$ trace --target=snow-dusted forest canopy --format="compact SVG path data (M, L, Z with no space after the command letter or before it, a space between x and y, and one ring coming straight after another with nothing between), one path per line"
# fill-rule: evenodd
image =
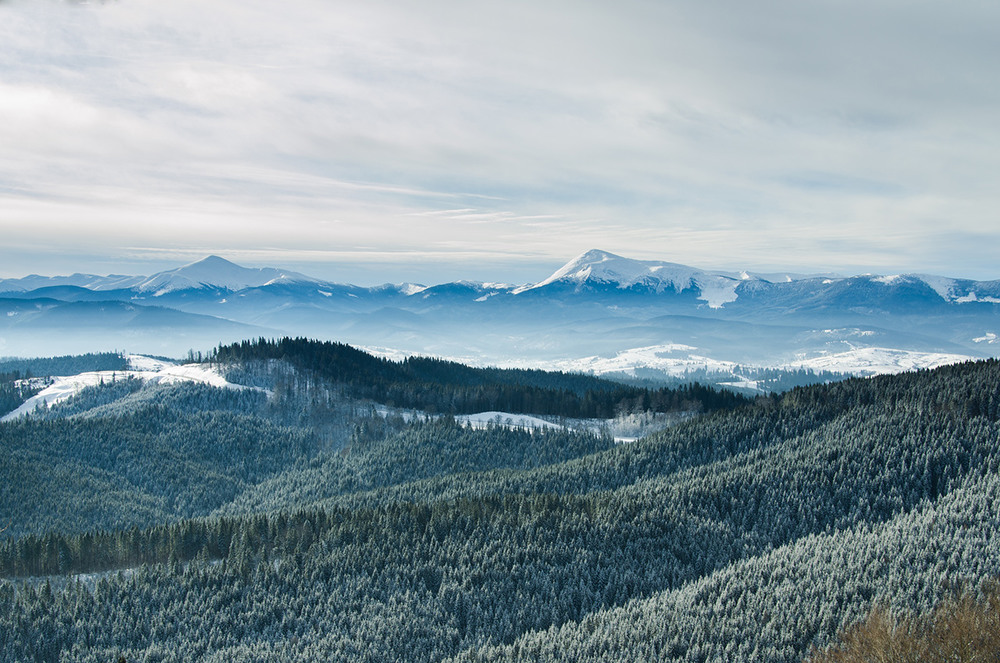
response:
M567 422L621 387L559 373L476 371L446 362L387 363L334 345L301 341L222 347L206 364L247 389L226 389L200 384L149 384L126 378L91 387L60 405L0 425L0 528L0 659L15 661L285 661L799 661L878 605L889 611L929 611L958 587L977 587L1000 570L1000 363L994 360L803 388L750 400L705 389L632 391L610 405L618 414L681 407L689 414L634 442L618 443L602 428L524 429L497 422L476 429L452 418L476 398L523 399L521 411ZM401 399L391 404L377 400L381 388Z

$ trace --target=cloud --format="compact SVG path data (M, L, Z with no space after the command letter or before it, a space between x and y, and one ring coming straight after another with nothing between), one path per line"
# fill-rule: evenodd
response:
M996 222L1000 92L993 82L1000 58L993 30L1000 8L977 2L763 2L543 2L469 3L441 0L422 3L225 0L214 2L136 0L87 5L17 0L0 5L0 60L6 63L0 90L0 223L6 236L68 256L83 241L91 254L157 245L173 250L269 247L290 252L378 246L398 257L496 251L496 260L522 252L557 262L594 246L630 255L701 264L833 269L860 263L918 269L931 262L956 275L986 276L995 261L941 240L942 226L956 236L1000 232Z

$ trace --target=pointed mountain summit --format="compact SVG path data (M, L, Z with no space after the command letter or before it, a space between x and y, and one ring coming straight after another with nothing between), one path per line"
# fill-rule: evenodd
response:
M745 280L755 278L739 279L724 275L707 272L677 263L629 259L603 250L592 249L572 260L541 282L515 290L515 294L559 284L575 286L577 291L592 288L611 288L645 291L661 294L693 291L712 308L719 308L737 298L736 289Z
M156 296L179 290L191 289L220 288L231 290L262 286L278 282L320 282L316 279L296 272L271 268L246 268L215 255L211 255L203 259L178 268L156 273L136 288L143 292L153 292Z

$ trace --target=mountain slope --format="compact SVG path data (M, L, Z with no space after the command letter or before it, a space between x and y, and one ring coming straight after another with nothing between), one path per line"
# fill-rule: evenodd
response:
M394 454L413 454L389 482L342 484L347 490L365 490L314 503L307 489L269 513L233 509L229 516L185 521L144 530L30 537L0 545L0 570L95 569L148 565L128 575L101 578L93 589L60 579L15 593L0 589L3 658L98 661L121 655L131 658L269 661L293 656L300 661L713 660L793 662L878 603L907 608L932 604L953 583L983 581L1000 566L1000 447L1000 362L991 361L800 389L737 409L694 419L638 442L539 467L468 473L472 439L443 423L414 428L417 437L389 439L369 465L345 461L343 479L381 467L391 476ZM332 478L335 454L310 467L290 467L267 479L306 489ZM531 434L523 433L514 447L530 461ZM320 385L303 381L288 392L315 395ZM428 477L427 467L446 468L451 460L455 473Z
M700 271L680 264L666 262L633 260L595 249L586 252L568 263L540 283L515 289L515 294L559 286L572 285L578 292L584 288L595 289L610 287L658 294L668 292L680 294L692 289L711 308L721 308L724 304L737 298L736 289L742 281L728 276Z
M308 282L319 283L315 279L296 272L267 268L245 268L217 256L213 255L179 268L158 273L134 287L138 291L152 293L157 296L178 290L208 288L221 288L235 291L251 287L257 287L273 283Z

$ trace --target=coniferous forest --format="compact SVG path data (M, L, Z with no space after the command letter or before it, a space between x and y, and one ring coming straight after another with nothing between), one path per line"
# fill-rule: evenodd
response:
M1000 573L1000 362L992 360L912 373L811 386L753 399L698 386L653 390L567 374L473 368L426 358L394 363L336 344L286 339L222 346L204 360L242 390L191 384L151 385L127 378L98 385L48 410L0 426L0 643L0 660L9 661L518 661L837 661L857 634L909 625L947 605L986 606L982 624L995 623L996 592L976 593ZM546 416L554 422L653 412L686 414L663 429L631 442L618 442L601 427L527 430L496 421L480 429L462 424L457 415L490 410Z

